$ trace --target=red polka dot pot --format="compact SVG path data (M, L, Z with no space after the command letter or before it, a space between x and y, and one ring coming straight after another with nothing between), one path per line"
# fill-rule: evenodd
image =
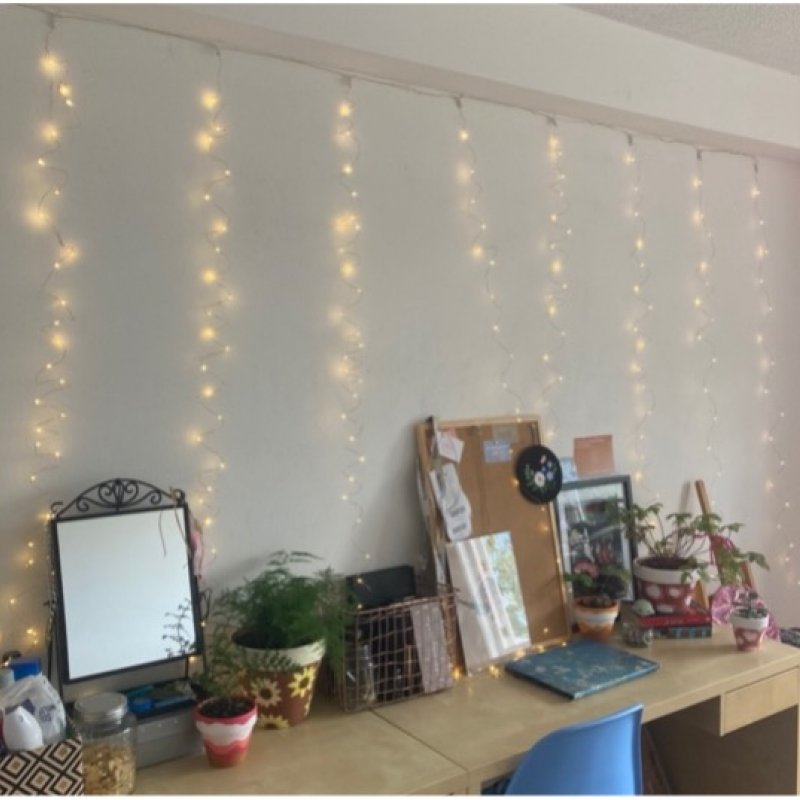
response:
M751 652L759 649L764 638L769 624L769 618L765 616L756 618L740 616L735 610L730 617L730 621L732 625L737 649L744 652Z
M579 630L583 637L599 641L607 640L612 634L615 621L619 613L619 602L608 608L597 608L584 605L580 599L575 599L573 606L573 614Z
M236 698L247 710L232 716L219 717L213 707L229 702L230 698L211 697L194 708L195 725L202 738L209 764L214 767L232 767L242 762L246 755L256 721L257 709L255 701L248 698Z
M680 569L666 569L654 567L648 565L649 558L635 560L633 567L633 573L636 580L638 597L650 601L654 607L656 612L662 614L682 614L689 612L689 606L694 594L695 580L684 581L685 571Z

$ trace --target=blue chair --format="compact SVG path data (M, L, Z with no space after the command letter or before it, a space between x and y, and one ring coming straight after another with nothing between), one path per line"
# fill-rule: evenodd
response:
M515 795L627 795L642 794L641 725L643 705L638 704L598 719L562 728L545 736L530 749L509 781L504 793Z

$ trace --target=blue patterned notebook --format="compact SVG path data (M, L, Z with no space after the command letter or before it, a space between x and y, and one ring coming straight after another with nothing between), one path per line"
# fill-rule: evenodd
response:
M531 654L507 663L505 669L514 675L540 684L572 699L577 699L645 675L657 669L658 663L603 644L588 640L580 640L561 647L556 647L546 652Z

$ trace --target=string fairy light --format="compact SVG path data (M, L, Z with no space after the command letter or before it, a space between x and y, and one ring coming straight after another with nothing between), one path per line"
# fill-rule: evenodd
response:
M199 102L204 115L203 126L194 139L197 148L204 157L205 177L199 191L204 232L201 258L198 271L198 291L200 298L200 320L197 332L200 348L197 360L198 377L197 400L203 418L197 429L190 432L188 441L203 452L196 476L192 503L196 509L195 516L206 534L216 522L219 512L218 493L220 473L228 466L216 443L218 433L225 423L221 399L223 385L221 364L232 353L228 338L228 310L235 299L230 282L230 264L225 245L230 225L230 216L223 203L224 192L232 179L231 168L219 152L227 131L223 115L221 51L216 47L217 70L214 88L206 88L200 93ZM213 558L218 551L213 545L209 550Z
M50 243L50 253L40 286L46 320L39 329L46 354L35 373L30 434L34 458L28 477L30 485L39 486L44 475L60 466L65 453L64 432L68 411L64 399L70 385L67 360L72 344L72 327L75 317L69 297L69 274L80 258L79 246L67 234L59 220L70 176L59 158L65 133L74 127L75 100L67 62L53 50L51 43L55 28L55 17L49 14L43 49L38 66L47 87L47 111L36 132L38 148L31 166L39 187L35 201L25 209L25 218L33 230L47 236ZM34 569L40 564L34 539L28 539L16 558L24 570ZM17 614L24 613L25 597L39 593L38 589L15 589L5 597L6 607ZM23 649L40 646L41 638L38 623L23 623ZM52 605L46 627L49 631L52 622ZM49 513L43 512L39 518L49 522Z
M703 346L707 354L707 360L702 374L701 389L708 405L709 419L709 427L704 446L713 466L712 487L722 475L722 463L715 447L715 434L718 421L718 408L712 392L712 379L718 360L716 347L710 333L716 321L710 305L710 300L713 293L713 284L711 278L715 253L715 245L713 236L706 222L706 209L704 187L703 152L698 148L696 152L696 167L692 179L695 200L690 219L700 235L700 256L697 262L695 272L697 286L691 303L699 322L692 334L692 343Z
M634 399L635 418L632 436L633 479L635 483L649 491L646 481L646 470L649 463L645 454L646 426L647 420L653 413L655 405L653 393L648 383L646 364L648 317L655 309L647 294L647 285L651 276L646 254L647 240L647 226L642 210L642 197L641 168L638 150L633 135L626 134L627 146L623 160L631 176L629 215L633 221L633 239L629 253L633 268L632 296L637 308L627 324L627 330L630 335L632 344L632 357L629 365Z
M46 117L39 127L38 136L40 147L34 162L41 189L37 201L28 209L28 218L34 229L48 235L52 242L52 254L41 285L46 307L47 321L39 328L47 351L47 356L35 374L34 415L31 432L36 463L29 476L30 483L37 483L43 474L58 467L64 454L63 428L68 412L62 398L69 385L66 362L72 339L70 329L74 316L67 292L68 274L80 257L78 245L68 237L59 223L59 209L70 177L58 160L64 132L73 120L74 104L73 91L66 63L51 50L51 40L54 30L54 18L50 15L43 53L40 59L40 69L48 85L48 108Z
M559 428L559 418L552 398L565 380L560 364L567 334L560 320L562 312L566 304L569 285L566 279L566 252L563 245L572 234L572 230L565 220L570 208L566 195L566 176L563 166L563 144L555 117L547 117L546 144L550 175L548 182L550 201L547 224L546 256L548 263L544 300L547 321L553 335L551 344L543 349L540 358L545 377L541 388L541 404L543 412L547 412L548 426L543 431L544 442L553 443Z
M756 225L756 245L754 255L754 282L756 294L760 301L760 315L755 337L758 348L758 362L759 378L757 386L757 397L762 401L772 400L772 412L765 412L765 418L769 413L771 417L763 432L762 440L768 452L769 462L766 467L765 492L770 496L777 499L774 519L775 531L780 539L783 535L783 519L790 506L790 501L786 498L782 478L786 465L786 458L778 444L781 438L778 434L786 419L785 412L777 402L772 390L773 376L776 362L769 346L769 330L774 308L766 277L766 268L769 263L770 252L761 202L762 193L758 160L754 157L752 161L753 181L750 193ZM789 565L794 549L794 542L790 541L780 560Z
M339 416L342 424L347 460L343 468L343 485L340 498L353 512L352 539L366 561L371 560L371 554L360 547L360 530L364 521L364 508L360 498L363 488L363 476L366 460L362 445L363 421L361 410L364 383L366 346L363 327L358 316L358 307L363 298L361 241L362 225L360 210L360 195L357 186L360 146L356 124L356 109L352 95L352 80L345 76L342 80L345 89L337 105L334 138L340 152L339 181L343 196L340 206L332 220L332 230L341 296L341 302L332 312L331 321L337 330L339 341L339 351L333 366L333 377L339 390L340 406Z
M465 190L463 209L470 228L468 252L471 261L483 268L483 286L491 311L489 322L490 332L493 341L504 357L499 376L499 386L509 399L514 415L519 419L522 412L522 397L511 385L511 375L515 360L515 355L504 334L502 327L504 312L494 285L494 275L499 265L499 247L489 239L487 223L481 212L480 204L483 188L477 174L477 154L472 142L472 137L465 118L462 99L456 96L455 101L460 125L457 138L464 156L458 168L458 175Z

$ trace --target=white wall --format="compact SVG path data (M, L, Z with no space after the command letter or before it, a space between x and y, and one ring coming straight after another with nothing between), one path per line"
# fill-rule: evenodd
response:
M216 586L253 573L266 553L281 547L313 550L339 570L364 569L366 551L375 567L416 560L422 534L413 481L412 424L431 413L453 418L507 413L510 403L499 387L500 356L489 334L489 312L479 273L467 254L467 224L459 209L457 115L453 101L360 81L353 88L361 150L359 173L363 223L362 317L367 345L363 414L365 525L354 534L352 514L340 499L346 457L331 363L339 350L328 312L341 293L329 222L341 205L337 150L330 136L342 87L338 76L286 62L225 51L222 74L228 132L224 153L235 176L230 195L232 276L239 300L229 314L232 354L220 400L228 420L214 443L230 465L220 485L221 519L208 538L219 551L209 577ZM191 489L198 457L184 436L197 417L195 374L200 218L194 199L204 168L193 139L202 121L198 92L214 81L216 62L211 49L154 34L79 21L59 22L52 44L70 65L81 124L67 134L59 157L71 176L60 219L82 245L83 258L66 280L76 313L68 364L71 381L62 467L29 486L33 377L46 355L37 333L46 313L40 286L49 255L46 241L24 225L23 212L32 195L36 132L48 102L37 66L47 22L35 10L0 8L0 254L0 408L2 547L0 566L0 647L25 645L28 626L43 630L46 567L37 512L101 479L124 475ZM622 135L600 127L566 121L561 125L573 237L567 247L568 302L562 322L568 333L561 363L566 382L556 398L559 426L555 450L568 454L573 436L608 432L614 434L618 468L629 471L633 417L629 337L623 326L633 311L632 223L624 213L629 182ZM711 391L720 408L716 444L725 472L711 491L723 516L747 523L745 542L768 552L774 570L759 582L784 622L792 625L798 567L777 565L794 534L788 522L775 534L775 505L763 492L767 454L759 436L778 406L756 400L758 296L753 285L755 235L748 159L714 153L705 157L708 223L718 245L712 273L716 322L710 333L719 353ZM657 403L645 446L651 465L647 481L671 509L679 506L685 481L713 475L704 444L711 422L701 388L705 357L688 344L699 242L690 220L695 153L690 147L643 139L639 144L653 303L646 363ZM512 383L537 413L542 372L533 355L550 340L543 312L544 235L548 204L545 122L533 113L469 101L465 106L484 190L481 208L500 254L496 285L507 336L518 357ZM791 304L798 291L797 166L762 161L763 202L771 251L767 275L777 311L769 335L776 358L776 393L788 414L780 436L789 465L774 496L787 498L800 470L794 459L800 430L791 415L798 388L791 363L797 336ZM25 568L30 538L35 540L36 565Z

